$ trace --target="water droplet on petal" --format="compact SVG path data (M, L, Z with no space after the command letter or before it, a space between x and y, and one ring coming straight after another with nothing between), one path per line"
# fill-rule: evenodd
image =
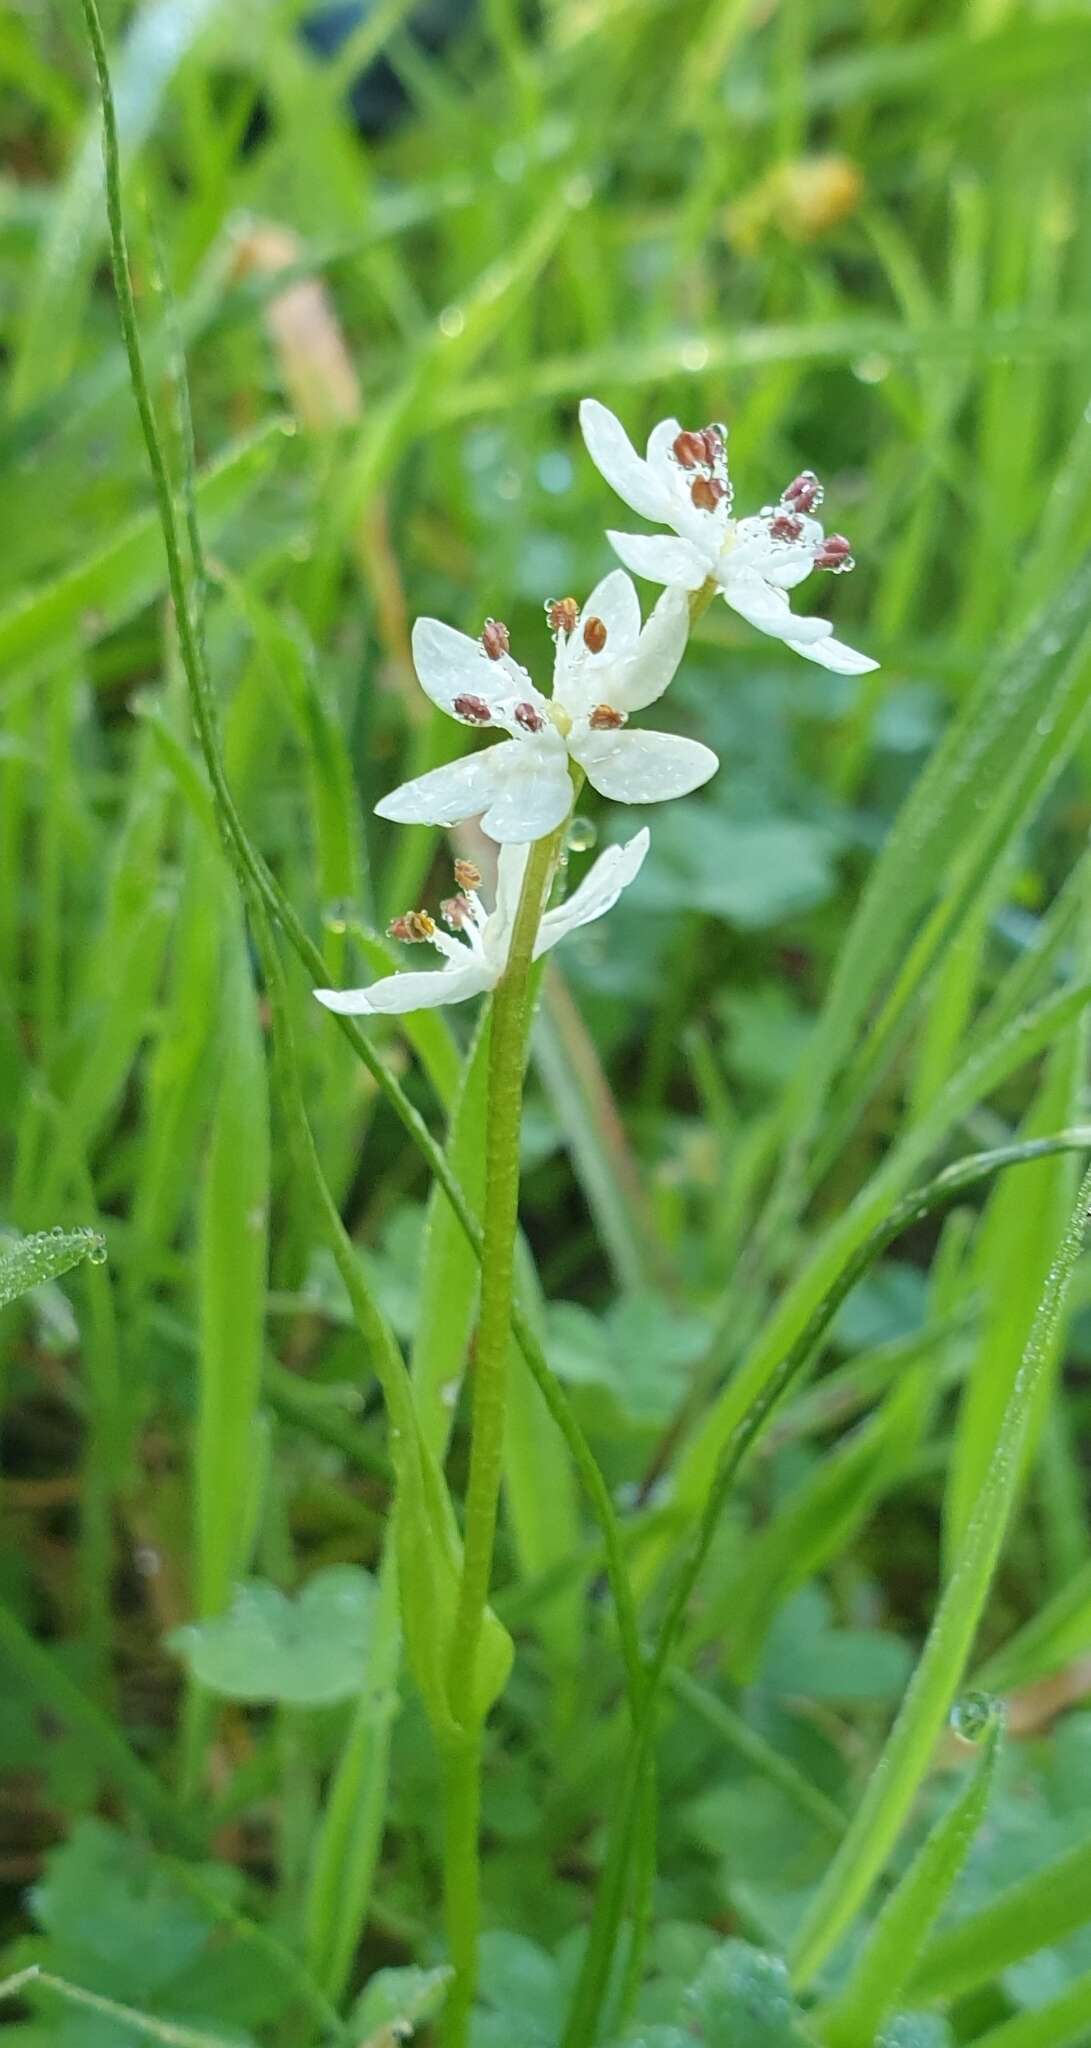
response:
M593 821L581 815L575 815L570 822L565 835L565 845L569 851L579 853L588 851L595 845L597 838L597 828Z

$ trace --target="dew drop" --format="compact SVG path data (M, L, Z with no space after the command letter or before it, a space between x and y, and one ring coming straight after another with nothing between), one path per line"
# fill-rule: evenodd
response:
M99 1266L105 1263L108 1255L105 1240L100 1236L95 1235L87 1247L87 1256L90 1263Z
M963 1740L970 1743L979 1743L989 1731L997 1714L997 1703L991 1695L981 1692L969 1692L957 1701L952 1710L950 1720L953 1731Z
M49 1234L52 1239L56 1240L63 1239L66 1234L64 1226L56 1225L51 1227Z
M333 934L344 934L347 929L353 906L345 899L334 899L322 910L322 921L325 928Z
M590 850L595 845L597 838L597 828L591 820L581 815L577 815L572 818L565 835L565 845L569 851L579 853Z

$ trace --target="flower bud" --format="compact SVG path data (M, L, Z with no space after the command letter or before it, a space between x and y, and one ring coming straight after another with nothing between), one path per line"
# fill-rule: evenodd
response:
M510 635L508 627L501 621L488 617L481 635L481 644L489 658L495 661L510 651Z
M455 715L466 722L476 725L484 725L491 722L492 715L490 707L483 698L464 692L453 700L452 709Z

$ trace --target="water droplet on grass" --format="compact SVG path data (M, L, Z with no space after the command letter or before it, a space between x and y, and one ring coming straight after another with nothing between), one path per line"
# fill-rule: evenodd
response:
M595 845L597 838L597 828L593 822L585 817L578 815L571 820L565 835L565 845L568 850L578 853L588 851Z
M979 1743L988 1732L996 1716L997 1704L991 1695L981 1692L969 1692L955 1703L950 1717L952 1729L962 1740L972 1743Z

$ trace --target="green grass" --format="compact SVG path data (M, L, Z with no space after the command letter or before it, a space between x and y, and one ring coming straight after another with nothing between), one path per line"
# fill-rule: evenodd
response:
M7 170L0 192L5 542L0 558L0 1282L4 1419L2 1931L16 2042L122 2048L128 2040L387 2043L399 2018L443 2036L442 1774L476 1349L489 1033L470 1008L339 1029L309 991L388 970L387 918L450 887L443 835L381 825L376 800L457 746L413 681L407 625L427 612L474 632L494 614L544 681L543 601L596 580L619 508L583 453L574 407L589 392L617 408L638 441L662 415L727 419L738 509L754 510L812 465L859 567L800 594L883 666L859 682L796 661L718 604L701 617L662 721L721 752L717 781L652 817L653 852L630 900L549 962L531 1044L498 1552L472 1686L499 1695L485 1726L481 1969L473 2048L763 2042L980 2041L1078 2044L1087 2029L1088 1592L1086 1183L1091 472L1086 16L1076 5L607 0L485 0L442 56L413 37L404 0L379 0L328 63L300 40L302 8L145 5L104 9L154 477L111 288L99 101L79 7L12 12L0 26ZM220 1697L190 1677L167 1639L257 1577L292 1597L332 1563L374 1580L360 1682L323 1705ZM1009 1696L1009 1737L976 1753L943 1727L968 1682ZM346 113L347 83L381 56L390 124L363 137ZM588 795L569 870L629 823Z

